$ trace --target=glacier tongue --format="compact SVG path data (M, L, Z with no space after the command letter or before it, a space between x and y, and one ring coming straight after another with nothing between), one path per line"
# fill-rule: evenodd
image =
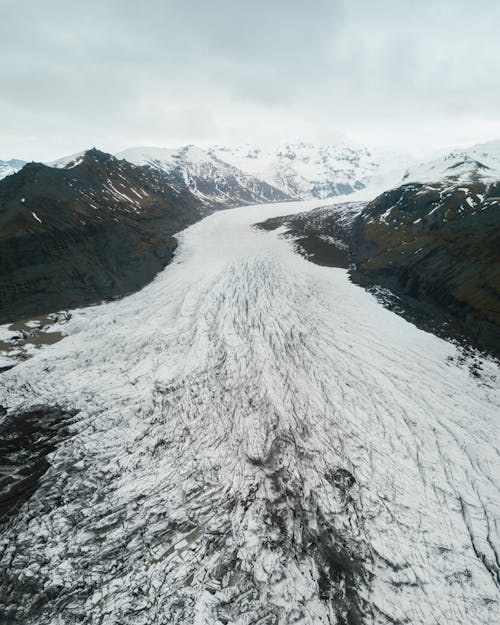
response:
M349 282L345 270L319 267L294 254L288 241L251 227L262 219L320 205L313 202L249 207L216 213L182 232L178 257L147 288L121 301L77 312L65 327L71 335L0 377L2 401L14 412L34 405L63 406L80 411L71 436L58 447L36 493L6 525L2 537L1 599L12 623L61 625L75 622L112 624L191 623L199 624L364 623L493 623L498 612L498 486L498 442L495 437L498 408L497 366L484 360L482 378L472 377L453 346L420 330L380 306L372 296Z

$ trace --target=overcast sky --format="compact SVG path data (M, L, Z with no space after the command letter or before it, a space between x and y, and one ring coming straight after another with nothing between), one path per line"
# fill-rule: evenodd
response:
M420 145L458 144L500 138L500 0L69 0L0 0L0 158L50 159L94 145L111 152L135 145L177 145L187 143L259 143L301 139L325 143L334 139L339 131L367 144Z

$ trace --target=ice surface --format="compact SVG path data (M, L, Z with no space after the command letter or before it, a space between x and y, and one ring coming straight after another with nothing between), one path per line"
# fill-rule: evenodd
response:
M454 346L418 329L378 304L373 296L349 282L346 271L318 266L293 253L291 243L271 232L254 229L252 223L318 206L322 202L295 202L218 212L182 232L176 259L145 289L123 300L77 312L65 326L68 337L0 376L0 396L11 412L34 405L59 405L80 410L72 435L51 457L51 465L38 490L2 533L3 598L16 604L18 619L26 625L193 623L204 624L336 623L487 624L498 617L498 369L493 362L483 361L481 378L473 377Z

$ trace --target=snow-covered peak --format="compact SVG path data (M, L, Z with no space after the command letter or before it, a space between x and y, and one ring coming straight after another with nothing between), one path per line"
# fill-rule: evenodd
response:
M76 166L81 163L85 154L87 150L83 150L74 154L68 155L47 163L46 164L51 167L58 168L71 168Z
M427 183L448 181L457 183L480 182L490 182L500 180L500 141L491 141L491 142L475 145L471 147L453 150L442 156L409 169L403 176L403 182L423 182Z
M133 147L120 152L114 155L118 158L126 160L137 165L143 165L158 166L163 163L167 163L170 164L174 162L174 157L178 150L176 149L145 146L141 147Z
M27 162L22 160L16 159L11 159L6 161L0 159L0 180L4 178L9 175L13 174L20 170Z
M242 203L251 203L289 199L288 195L269 183L253 176L251 172L243 170L221 158L216 154L193 145L187 145L177 148L137 147L128 149L116 154L117 158L126 160L137 165L147 165L166 172L170 177L172 185L180 190L186 188L201 200L208 205L238 205Z
M273 147L264 147L245 145L232 147L216 145L208 149L209 153L281 189L293 197L302 198L323 198L346 193L362 188L378 169L378 165L367 148L357 144L343 140L338 143L330 145L316 145L304 142L286 143Z
M174 168L181 166L186 167L192 170L197 170L209 168L222 169L227 169L229 164L222 162L213 155L198 147L193 145L188 145L177 148L141 147L130 148L116 154L117 158L126 160L137 165L149 165L169 172Z
M120 152L116 156L137 164L154 166L168 172L179 171L192 188L202 186L209 179L233 176L241 182L248 176L278 189L289 197L300 199L324 198L351 193L368 185L384 171L389 161L398 172L392 177L399 180L408 165L408 159L395 159L393 155L388 159L386 154L378 153L340 136L337 143L316 145L308 142L290 142L272 146L263 146L244 144L236 146L222 145L213 145L203 149L192 145L177 148L137 147Z

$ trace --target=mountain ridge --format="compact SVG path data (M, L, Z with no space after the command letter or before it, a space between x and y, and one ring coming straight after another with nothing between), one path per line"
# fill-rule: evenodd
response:
M170 261L178 244L172 235L207 214L206 210L189 191L173 189L163 174L150 168L138 167L94 149L86 152L77 165L69 168L55 168L39 163L28 163L17 173L0 181L0 298L2 302L0 322L14 321L34 315L88 304L126 294L143 286Z

